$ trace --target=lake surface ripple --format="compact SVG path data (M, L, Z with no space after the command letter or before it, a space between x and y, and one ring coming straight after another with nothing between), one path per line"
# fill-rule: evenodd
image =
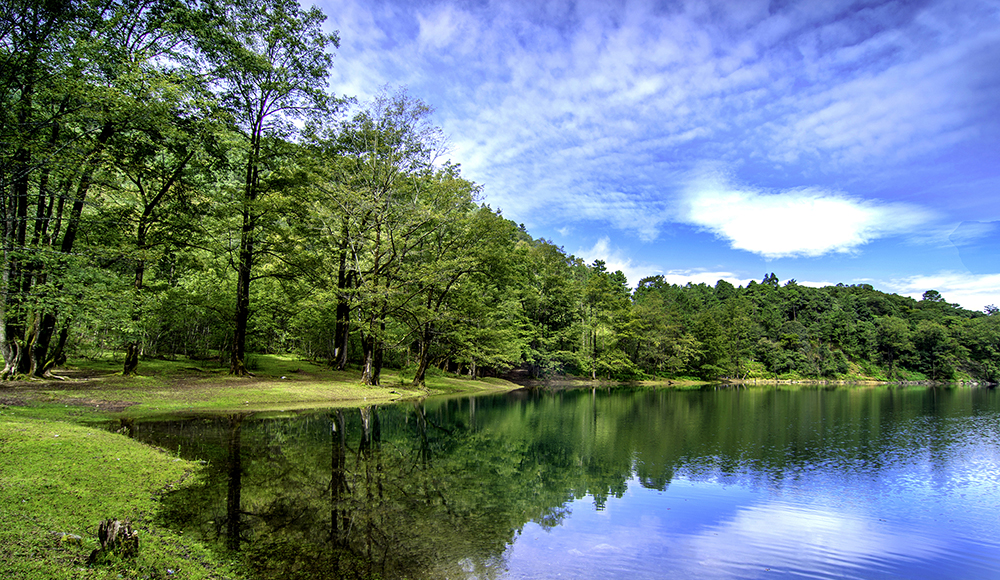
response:
M336 409L285 416L247 415L144 422L134 425L135 437L207 464L197 485L166 495L166 522L239 554L255 577L266 578L851 578L1000 578L1000 397L995 389L902 387L773 388L595 389L443 399L359 409Z

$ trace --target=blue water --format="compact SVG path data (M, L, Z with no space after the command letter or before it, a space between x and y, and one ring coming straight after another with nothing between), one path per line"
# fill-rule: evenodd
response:
M841 388L660 390L623 388L459 398L359 409L328 410L278 417L203 418L137 425L138 437L207 462L200 485L165 497L174 524L225 547L228 518L240 517L241 553L259 578L281 578L294 567L299 578L400 578L585 579L702 578L1000 579L1000 397L995 389L845 387Z
M869 454L843 437L859 426L855 422L826 426L825 436L816 439L816 455L773 480L769 466L753 460L740 462L726 474L717 469L720 457L688 457L664 490L648 489L633 475L624 494L597 506L592 496L572 501L560 526L549 530L530 522L507 551L504 578L690 578L713 579L760 578L835 578L978 579L1000 578L1000 418L994 405L980 414L943 417L923 413L892 424L879 452ZM643 451L636 452L636 471L642 463Z

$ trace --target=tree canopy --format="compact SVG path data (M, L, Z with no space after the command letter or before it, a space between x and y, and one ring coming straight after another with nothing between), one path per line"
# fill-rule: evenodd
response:
M588 264L547 240L535 238L482 201L481 186L463 177L460 166L447 160L447 141L433 120L433 107L405 91L388 88L367 103L336 97L327 85L340 35L323 31L324 14L290 0L12 0L0 18L0 272L0 340L5 378L46 375L70 358L106 353L121 357L123 374L138 373L143 357L215 358L237 375L253 373L253 353L288 352L360 372L363 384L378 384L382 367L401 368L419 386L429 372L462 372L474 377L520 369L532 377L566 373L595 378L685 377L718 378L857 378L997 381L1000 325L995 306L975 313L948 303L937 290L928 290L919 301L878 291L867 285L810 288L767 272L759 283L673 284L660 275L631 283L600 260Z

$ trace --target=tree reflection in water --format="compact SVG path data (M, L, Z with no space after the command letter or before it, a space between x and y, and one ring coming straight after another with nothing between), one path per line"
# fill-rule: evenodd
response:
M497 577L503 572L503 550L527 520L558 522L559 507L570 498L564 491L528 510L525 500L509 501L503 498L524 489L507 477L526 461L527 447L514 445L488 452L490 441L464 424L442 424L439 417L429 417L422 402L407 406L369 407L288 418L270 419L241 415L181 422L141 424L140 438L160 443L176 440L187 455L208 461L199 485L174 492L164 499L166 523L199 534L238 554L258 578L378 578ZM475 405L464 418L474 421ZM527 497L539 499L548 493L531 493ZM383 437L386 421L390 426L388 439ZM496 495L484 500L483 493Z
M998 413L996 391L961 389L813 389L791 391L772 389L685 392L648 390L626 391L586 390L539 395L525 393L301 414L294 417L237 416L184 421L136 423L137 438L206 462L199 484L170 494L164 499L168 522L236 551L257 578L496 578L504 575L507 548L529 521L550 529L563 521L572 500L589 496L599 511L611 497L622 497L631 481L663 492L675 477L777 489L789 482L819 477L842 487L869 488L884 472L929 458L932 477L947 477L952 448L964 448L968 436L962 425ZM987 421L977 423L976 437L1000 441L1000 427Z
M247 414L235 414L229 416L229 436L227 448L227 472L228 476L226 512L226 528L227 546L230 550L239 551L241 539L241 529L240 525L241 517L242 465L241 459L242 455L241 437L242 423Z

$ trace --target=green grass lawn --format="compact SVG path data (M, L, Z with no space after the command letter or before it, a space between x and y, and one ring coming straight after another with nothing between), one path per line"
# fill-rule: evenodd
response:
M498 379L471 379L452 375L428 376L425 388L414 388L409 385L411 378L391 370L383 371L380 386L360 385L360 373L356 371L333 371L311 362L280 355L256 355L254 377L231 377L217 361L166 360L144 361L139 368L139 377L122 377L117 361L99 360L78 367L56 370L65 380L0 383L0 401L29 407L40 417L93 417L106 418L126 415L134 417L189 412L268 411L326 407L361 406L442 394L509 390L517 385Z
M237 578L241 576L195 540L156 526L159 493L176 486L190 484L197 466L114 433L62 421L18 417L9 407L0 409L0 579L47 579L92 578L96 579ZM91 552L98 547L96 531L102 519L130 519L139 530L140 546L139 558L89 567L86 563Z

